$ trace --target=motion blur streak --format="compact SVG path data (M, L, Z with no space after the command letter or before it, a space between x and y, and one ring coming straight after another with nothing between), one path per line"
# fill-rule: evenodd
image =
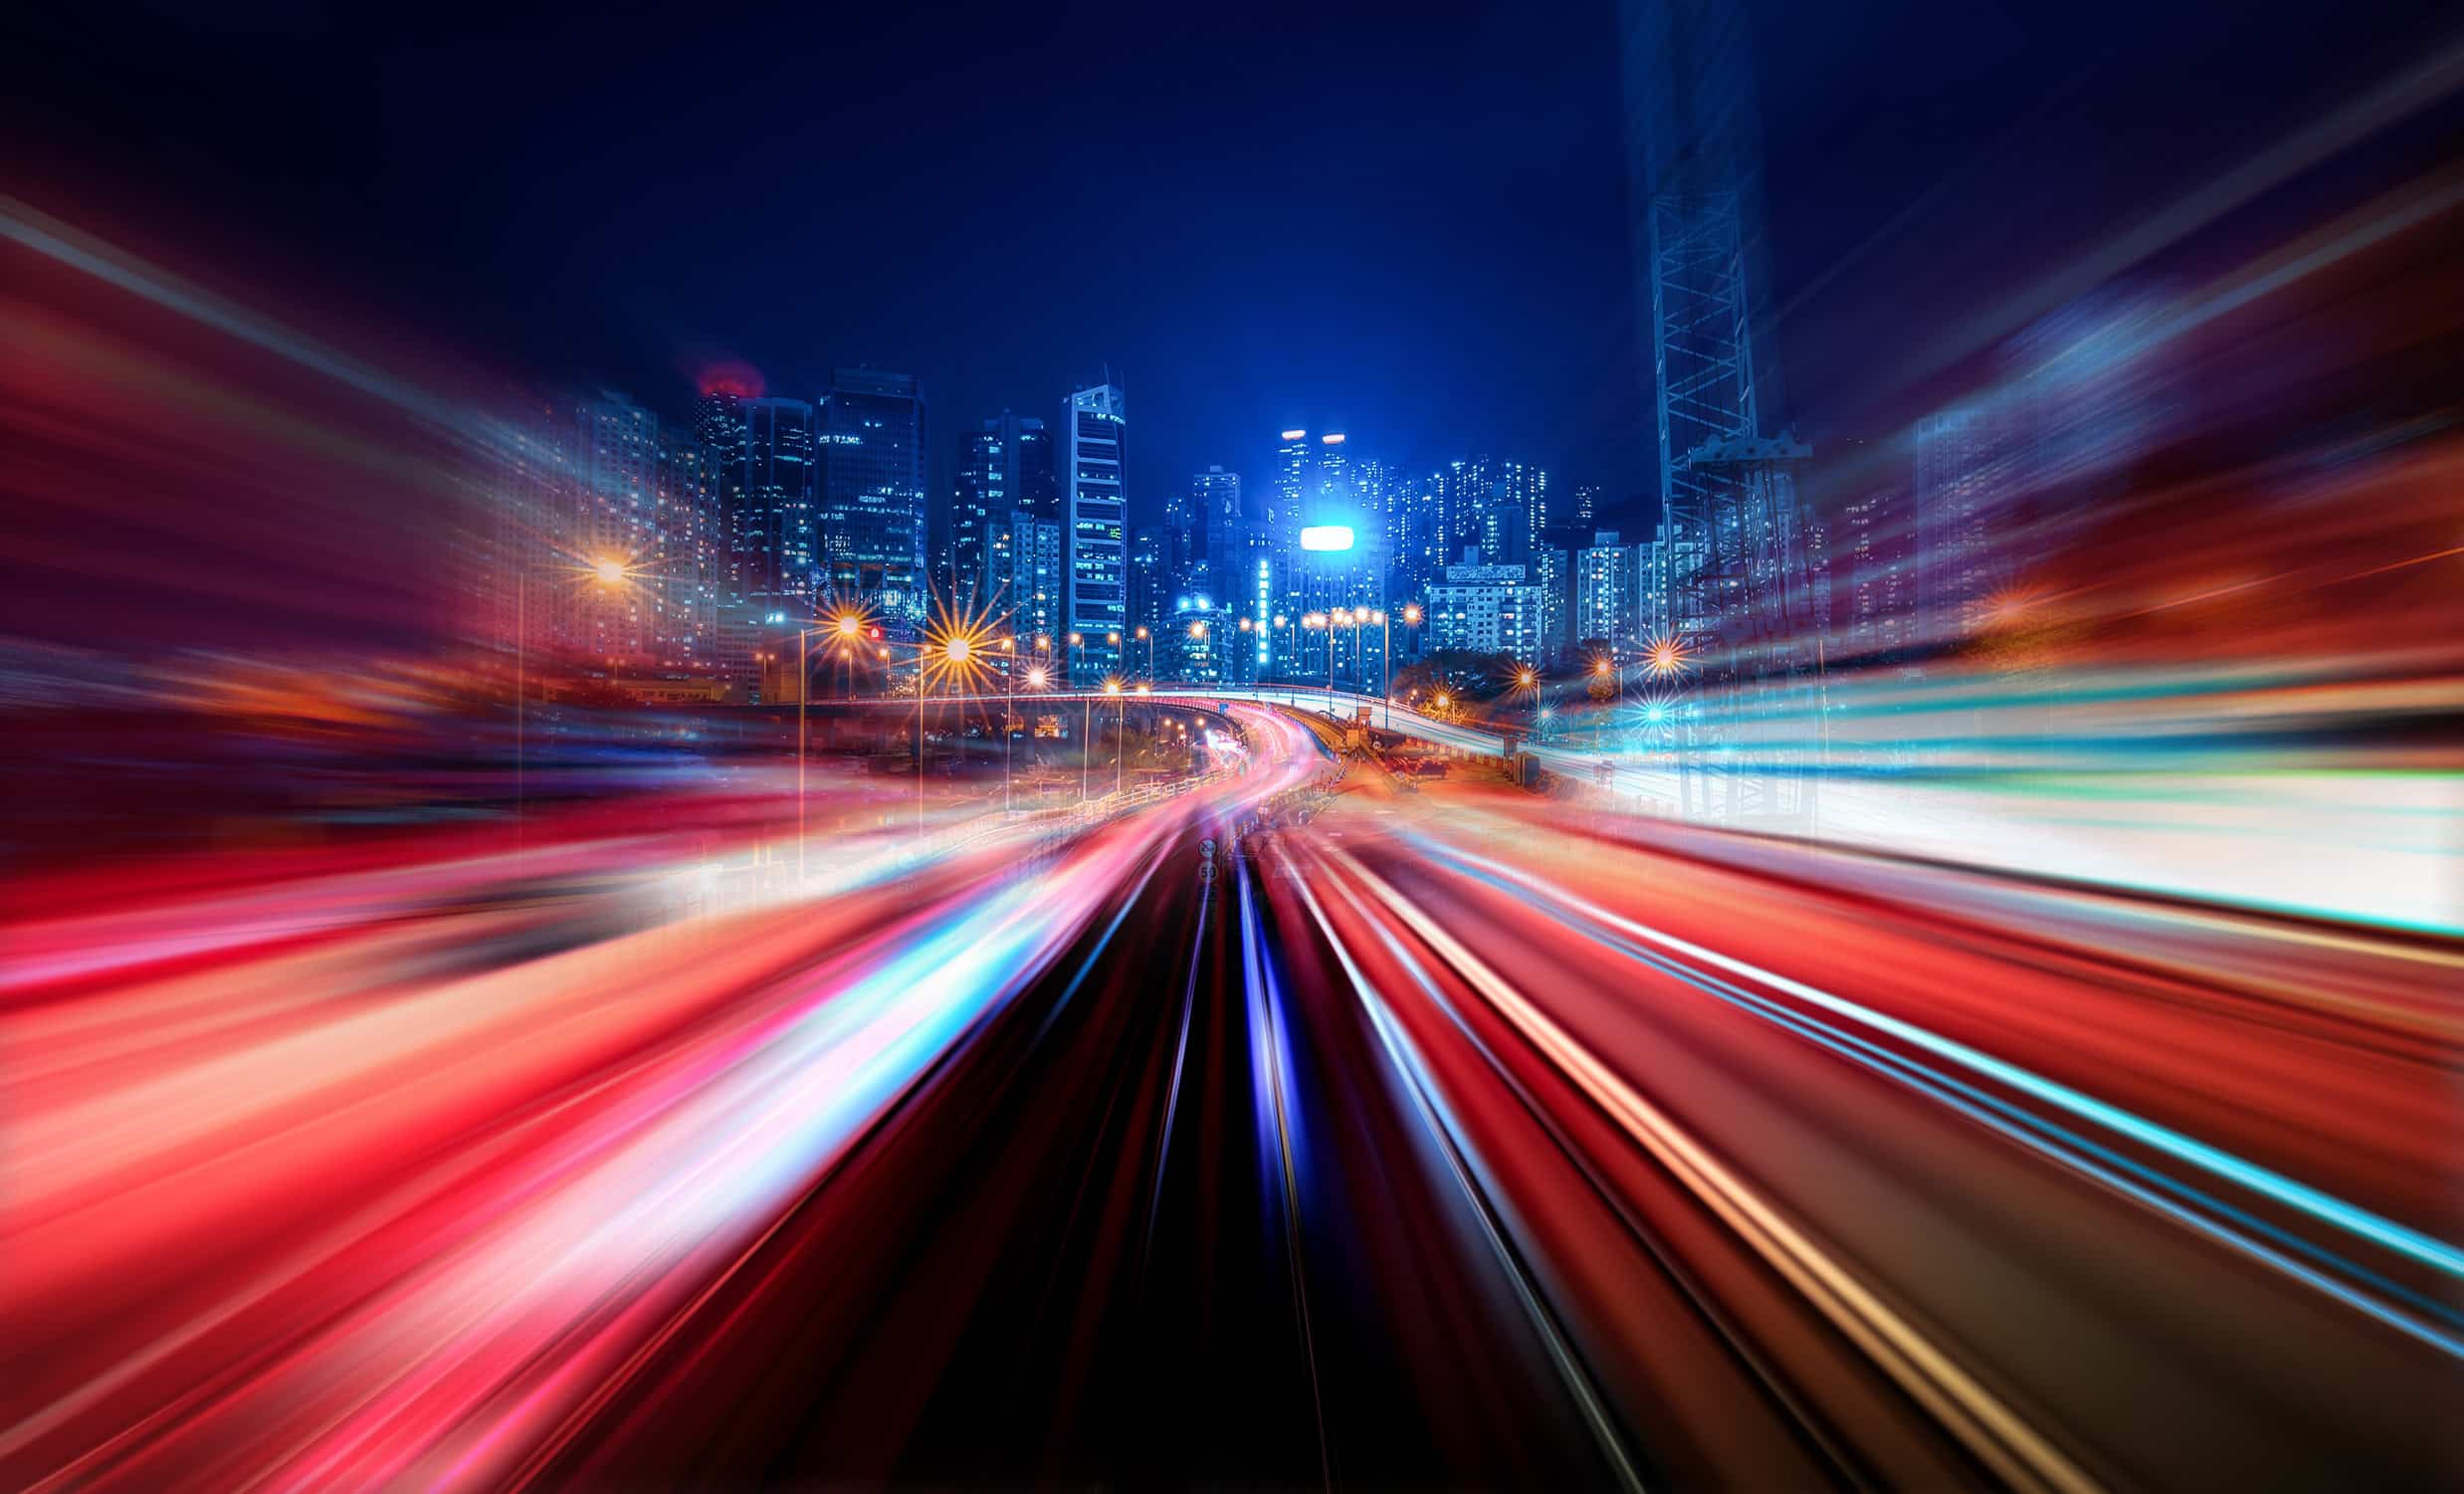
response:
M1478 856L1448 853L1458 864L1499 873L1505 880L1615 929L1854 1018L2219 1174L2423 1261L2451 1275L2464 1274L2464 1252L2331 1196L1969 1048L1813 987L1667 935L1601 909L1575 895Z
M1095 836L1030 884L979 858L927 872L918 906L810 906L805 924L649 930L498 971L423 983L417 945L387 927L388 905L418 907L470 867L422 870L377 894L341 894L329 917L248 931L259 940L340 928L340 941L299 954L231 953L234 942L165 934L175 952L234 962L67 1003L19 1004L6 1019L22 1078L0 1231L11 1264L0 1311L15 1326L16 1414L0 1438L0 1466L25 1472L89 1438L126 1401L193 1380L158 1413L88 1443L41 1485L159 1484L173 1470L248 1470L283 1487L488 1481L815 1178L928 1065L1040 971L1151 844L1151 824ZM495 872L569 876L584 852L550 847ZM249 1262L234 1245L306 1235L272 1265ZM129 1307L121 1330L102 1333L93 1307L104 1295ZM90 968L13 971L19 994ZM450 916L470 939L508 916L481 911ZM246 1377L201 1374L213 1363L254 1365ZM234 910L212 903L183 915L219 921ZM209 1279L190 1273L200 1259L228 1262ZM281 993L321 984L312 1002ZM342 995L354 968L366 994Z
M1845 1268L1701 1145L1539 1010L1517 989L1380 880L1361 870L1369 889L1410 928L1467 977L1627 1129L1841 1327L1893 1371L1906 1387L1958 1429L1973 1450L2005 1476L2024 1486L2082 1490L2096 1486L1941 1351L1892 1311Z

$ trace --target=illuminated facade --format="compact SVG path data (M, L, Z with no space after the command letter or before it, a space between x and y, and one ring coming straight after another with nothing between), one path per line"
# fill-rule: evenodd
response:
M818 589L817 480L815 409L808 401L767 397L742 400L736 410L742 426L735 459L721 465L722 496L731 501L728 523L739 587L747 610L764 614L778 609L799 615L809 610Z
M1603 639L1621 647L1645 631L1641 611L1645 582L1641 569L1648 559L1648 547L1622 545L1617 532L1598 532L1590 545L1575 551L1571 561L1571 593L1570 640L1577 646L1589 639Z
M1540 650L1543 601L1541 586L1529 578L1523 565L1485 563L1478 547L1466 547L1461 563L1446 567L1445 578L1429 588L1425 619L1431 649L1504 654L1524 663L1538 659Z
M861 368L835 370L820 407L819 456L819 509L824 578L833 595L871 607L891 624L921 625L928 603L923 396L918 379L911 375Z
M1063 627L1082 636L1079 654L1090 677L1098 680L1122 670L1129 622L1129 547L1126 481L1126 418L1124 393L1118 386L1108 384L1077 389L1064 404L1060 459L1064 500L1063 536L1068 552Z
M1013 508L992 529L987 560L1002 597L1001 612L1009 619L1005 627L1019 639L1022 652L1031 646L1034 637L1054 637L1060 614L1064 572L1064 556L1059 524Z
M2014 446L2005 418L1984 406L1945 410L1920 419L1915 430L1915 500L1917 531L1919 608L1928 627L1938 636L1968 636L1983 627L1988 599L2003 579L1988 529L1998 503L2013 487Z
M957 454L950 517L950 595L954 602L992 608L997 614L1016 610L1021 599L1007 587L1008 573L992 553L1015 510L1022 510L1049 524L1058 521L1052 438L1043 420L1006 413L963 435Z

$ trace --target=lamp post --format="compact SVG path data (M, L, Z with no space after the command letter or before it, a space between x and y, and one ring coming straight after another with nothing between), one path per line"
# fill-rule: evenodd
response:
M1154 638L1149 628L1144 625L1138 625L1134 631L1135 638L1148 643L1149 667L1147 678L1151 681L1155 678L1154 653Z
M806 875L806 772L808 753L808 737L806 699L809 695L810 679L808 644L812 628L803 626L799 631L798 749L797 776L798 879L800 888Z
M1540 718L1540 696L1537 671L1532 666L1524 666L1519 668L1515 678L1519 688L1530 691L1533 696L1533 734L1536 744L1540 735L1539 725Z
M1594 660L1592 672L1594 678L1605 678L1614 672L1610 656L1603 656ZM1601 734L1596 714L1594 720L1593 747L1598 748ZM1622 698L1622 679L1620 675L1617 682L1617 698L1621 708Z
M1302 628L1313 630L1325 630L1328 635L1328 645L1329 666L1327 688L1327 710L1331 718L1333 714L1333 638L1331 618L1326 614L1311 612L1304 615L1300 620Z
M1391 625L1389 616L1383 608L1376 608L1370 612L1370 621L1381 628L1381 710L1387 730L1391 729L1390 704L1389 700L1391 675L1390 657L1391 643Z
M1069 677L1074 687L1079 685L1081 680L1081 653L1084 642L1084 635L1076 630L1067 634L1067 641L1070 652Z
M999 642L1004 654L1005 702L1003 723L1004 756L1004 815L1014 812L1012 781L1012 734L1015 696L1016 670L1013 638L1006 636Z
M1203 619L1191 622L1188 631L1188 637L1194 642L1203 642L1208 636L1208 624ZM1184 664L1189 656L1184 654ZM1217 670L1220 678L1221 671ZM1184 670L1184 676L1188 671Z

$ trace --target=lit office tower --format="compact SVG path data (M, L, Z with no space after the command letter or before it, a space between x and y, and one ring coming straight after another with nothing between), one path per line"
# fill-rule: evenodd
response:
M745 400L750 396L743 390L726 387L706 389L697 404L693 435L710 465L713 496L722 516L731 521L740 504L746 431ZM721 535L724 544L732 547L732 532Z
M657 664L668 670L702 674L719 669L724 663L719 645L719 612L728 591L728 559L718 464L699 443L674 430L664 433L660 454L658 499L660 539L652 595L657 608L654 627Z
M1134 642L1137 629L1144 628L1151 634L1161 626L1165 613L1169 610L1173 580L1173 556L1179 551L1175 541L1182 532L1168 525L1139 527L1133 531L1130 550L1128 612L1129 639ZM1132 668L1142 667L1145 650L1133 650Z
M1256 520L1262 523L1272 542L1281 545L1295 541L1304 493L1316 465L1315 447L1306 430L1293 429L1280 432L1273 486Z
M1188 545L1192 574L1175 588L1207 593L1217 601L1232 604L1238 587L1237 565L1242 547L1239 533L1244 517L1240 474L1212 465L1204 472L1193 475L1188 506L1192 531Z
M1622 649L1642 628L1641 603L1645 582L1640 569L1647 555L1647 547L1622 544L1617 532L1596 532L1590 545L1575 551L1572 558L1572 615L1569 629L1575 646L1596 638Z
M740 401L742 432L734 460L727 463L720 477L721 492L732 502L727 522L744 603L755 616L778 610L799 616L807 613L817 589L815 407L802 400L761 397Z
M982 420L979 430L966 433L959 446L951 512L952 595L957 598L974 597L977 604L1003 614L1022 607L1022 599L1007 589L1008 573L993 561L990 548L1017 509L1049 524L1058 521L1052 438L1043 420L1005 411L1000 417Z
M566 407L557 450L558 502L552 506L554 546L581 565L611 559L657 576L662 556L660 435L658 417L611 392ZM658 656L656 579L608 588L561 587L554 615L558 643L580 656L604 664L651 662Z
M1063 536L1068 553L1063 627L1081 636L1078 656L1093 680L1121 672L1124 658L1122 639L1128 623L1128 563L1125 400L1121 388L1106 384L1076 389L1063 406L1063 432L1058 453L1064 498Z
M996 585L990 578L990 543L995 515L1007 515L1012 501L1002 486L1003 445L997 421L986 421L982 429L962 433L955 456L948 519L948 573L942 582L952 606L969 613L993 595Z
M1305 484L1305 506L1309 494L1335 489L1352 489L1356 487L1356 478L1349 452L1347 435L1340 432L1328 432L1319 437L1314 468Z
M1915 485L1918 567L1918 603L1923 627L1935 638L1967 636L1981 627L1989 597L2000 581L1989 529L1996 497L2013 483L2014 444L2009 438L2008 421L1983 406L1945 410L1920 419L1915 430Z
M1465 548L1460 562L1446 567L1442 579L1429 586L1426 619L1432 649L1502 654L1520 663L1539 658L1543 600L1540 584L1528 578L1526 566L1488 562L1476 545Z
M1545 469L1517 460L1481 455L1454 460L1440 473L1442 522L1447 534L1446 553L1450 555L1465 544L1479 544L1493 553L1501 540L1527 551L1536 541L1544 522L1548 487ZM1516 511L1511 519L1494 512L1502 508Z
M1443 527L1443 481L1439 475L1411 469L1394 468L1386 475L1383 504L1385 539L1392 574L1388 594L1398 598L1415 592L1439 575L1450 553L1451 541Z
M988 557L993 580L1002 597L1001 614L1008 619L1004 629L1016 637L1022 654L1033 649L1035 638L1053 639L1059 618L1064 566L1059 525L1019 509L1011 509L992 527Z
M892 623L922 624L928 605L923 397L915 376L866 368L836 369L821 402L819 511L823 544L823 573L834 596L870 607Z

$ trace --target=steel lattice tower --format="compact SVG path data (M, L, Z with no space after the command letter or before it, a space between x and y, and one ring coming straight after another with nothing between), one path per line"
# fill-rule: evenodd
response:
M1686 645L1699 661L1675 735L1687 813L1724 819L1799 819L1811 813L1811 780L1789 747L1802 675L1814 666L1819 630L1793 471L1810 453L1789 435L1763 436L1782 412L1773 362L1756 356L1761 229L1761 140L1750 43L1743 10L1724 0L1628 0L1623 13L1632 196L1642 216L1635 235L1649 289L1661 518L1651 628Z

